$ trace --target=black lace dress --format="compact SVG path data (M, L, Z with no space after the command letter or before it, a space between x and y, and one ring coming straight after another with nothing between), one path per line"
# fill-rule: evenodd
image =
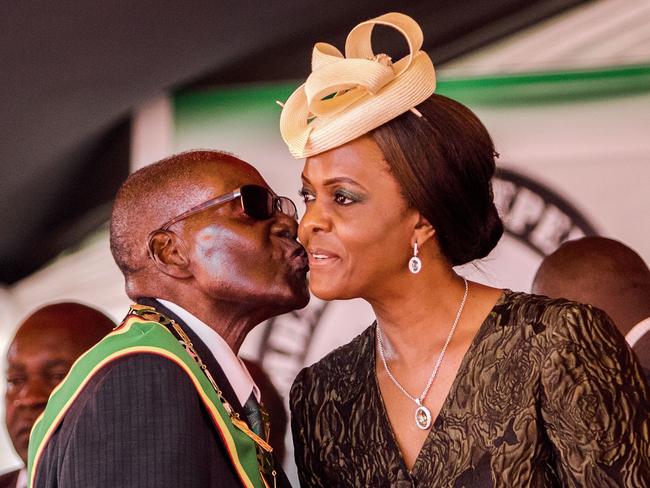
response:
M410 472L406 468L396 442L381 397L375 371L375 324L349 343L300 373L291 390L292 427L301 487L558 487L650 487L650 410L649 391L638 364L623 339L603 311L565 300L555 300L506 290L484 322L464 358L448 396Z

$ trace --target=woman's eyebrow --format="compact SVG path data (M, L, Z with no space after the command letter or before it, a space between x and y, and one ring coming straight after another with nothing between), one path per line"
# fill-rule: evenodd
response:
M329 178L323 181L322 186L331 186L336 184L347 183L356 186L365 190L364 186L352 178L344 176L335 177ZM303 174L302 173L301 177L304 182L308 184L312 184L308 177Z
M352 184L358 186L362 186L355 180L349 177L346 177L342 176L340 177L335 177L327 179L323 182L324 186L327 186L335 184L343 183L347 183Z

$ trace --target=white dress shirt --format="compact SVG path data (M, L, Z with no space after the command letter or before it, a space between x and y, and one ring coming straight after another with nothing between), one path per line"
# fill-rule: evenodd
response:
M627 333L625 337L630 347L634 346L637 341L645 334L650 331L650 316L637 324Z
M232 350L227 343L219 334L206 324L186 310L179 306L166 300L160 299L156 299L162 304L184 321L208 348L218 362L242 406L246 403L252 392L259 403L260 399L260 391L251 376L243 362Z
M27 488L27 475L26 468L24 468L19 471L18 477L16 483L16 488Z

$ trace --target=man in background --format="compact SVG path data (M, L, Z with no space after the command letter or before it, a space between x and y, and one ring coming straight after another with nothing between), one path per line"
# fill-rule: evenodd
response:
M51 391L65 376L73 363L79 356L112 330L115 324L104 314L88 306L77 303L58 303L45 306L36 310L20 324L8 348L6 370L5 416L7 429L16 452L26 466L29 435L34 422L44 409ZM25 467L0 476L0 488L21 488L26 486L27 481Z
M641 257L634 251L620 242L602 237L588 237L566 242L554 252L545 258L539 268L533 281L532 292L555 298L564 298L593 305L605 311L611 318L637 355L644 369L646 378L650 378L650 354L647 349L650 344L650 270Z

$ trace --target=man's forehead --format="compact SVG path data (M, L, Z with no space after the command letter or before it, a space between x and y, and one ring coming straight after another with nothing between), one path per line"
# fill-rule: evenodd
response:
M32 368L46 368L55 367L63 365L70 365L80 354L81 352L67 347L56 349L37 349L28 354L24 351L20 353L16 351L10 351L7 356L6 364L8 368L15 370L28 370Z
M50 348L76 349L77 345L94 342L95 337L100 337L110 331L112 324L109 319L96 311L76 304L56 304L39 310L26 319L18 328L13 340L10 345L10 353L13 349L18 352L27 351L35 351L39 349Z
M35 367L40 367L62 362L69 363L75 359L84 350L81 346L70 341L61 340L52 335L47 335L37 340L31 341L27 341L22 338L18 339L13 342L8 350L6 358L8 367L14 368Z
M203 165L200 171L197 171L195 181L196 185L201 191L205 191L211 193L226 193L236 189L246 184L256 184L267 187L268 185L260 174L254 167L247 163L238 159L234 158L209 164Z
M34 349L51 344L57 344L62 347L69 342L74 342L75 336L74 332L75 327L68 327L58 324L44 324L40 327L38 323L33 322L26 327L20 328L11 344L11 349L20 350Z

